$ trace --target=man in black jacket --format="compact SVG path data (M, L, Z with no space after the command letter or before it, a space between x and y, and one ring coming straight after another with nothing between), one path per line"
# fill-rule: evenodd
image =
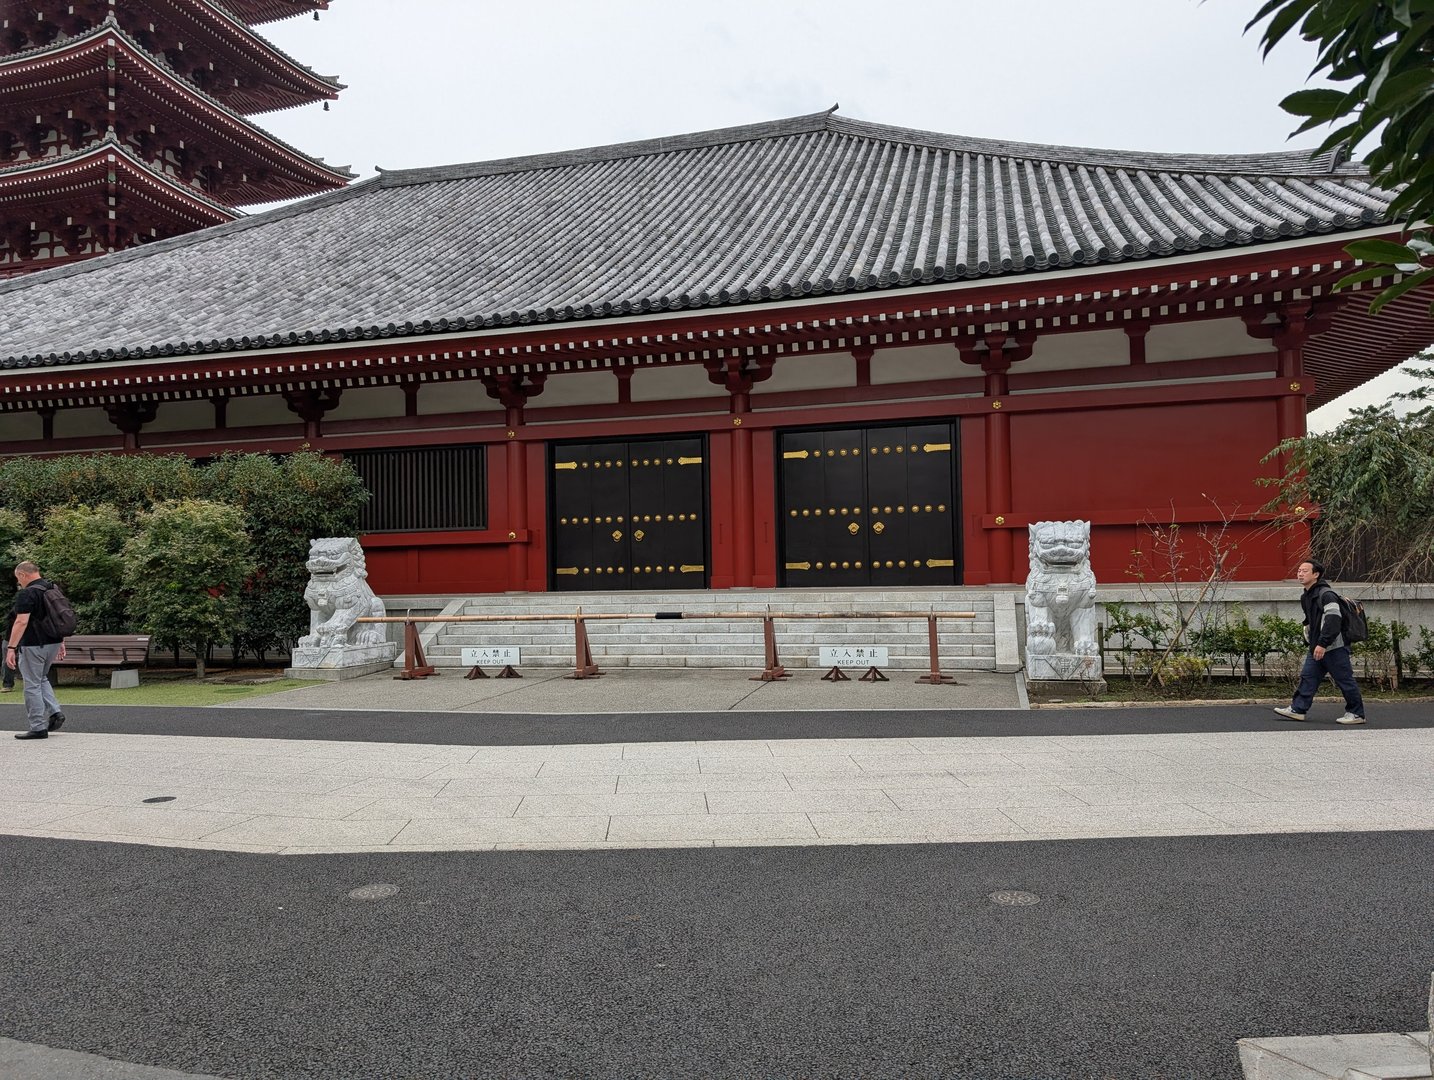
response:
M1310 652L1305 659L1299 682L1290 706L1274 708L1275 713L1288 720L1304 721L1319 686L1327 673L1344 695L1346 707L1345 714L1337 719L1337 723L1348 725L1365 724L1362 696L1353 673L1349 649L1342 636L1343 621L1339 602L1333 590L1323 578L1324 566L1312 560L1305 560L1298 565L1296 577L1304 589L1301 600Z
M26 732L15 735L17 739L46 739L50 731L60 728L65 721L48 677L50 668L55 660L65 658L65 645L49 633L46 625L39 616L44 610L43 591L53 585L42 577L38 567L33 562L23 561L15 569L15 577L19 587L12 610L13 620L6 642L6 662L17 669L24 683L24 700L29 724Z

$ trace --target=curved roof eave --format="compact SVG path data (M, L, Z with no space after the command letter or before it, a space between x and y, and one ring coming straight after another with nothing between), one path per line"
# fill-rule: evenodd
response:
M889 129L819 113L760 125L485 164L391 173L269 213L0 284L1 309L23 312L22 295L32 289L34 315L42 318L52 289L57 311L94 312L116 291L171 281L194 305L145 329L117 313L26 334L20 313L9 326L8 367L283 347L684 312L1079 271L1113 270L1146 261L1212 256L1241 247L1266 248L1382 225L1390 199L1356 169L1329 174L1290 154L1253 156L1274 169L1250 173L1246 157L1108 153L1125 164L1080 166L1006 158L976 169L966 159L1032 146ZM1160 163L1224 162L1225 173L1152 172ZM244 273L244 296L205 285L221 268ZM974 189L969 207L952 208L953 186ZM26 349L27 342L74 342L69 351ZM137 273L128 269L139 259L160 261ZM350 210L353 200L372 198L372 205Z

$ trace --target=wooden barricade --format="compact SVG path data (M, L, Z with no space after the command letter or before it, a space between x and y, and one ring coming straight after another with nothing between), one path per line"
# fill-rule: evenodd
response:
M365 617L355 620L364 623L404 623L404 668L395 678L405 680L421 679L439 673L425 659L417 624L421 622L537 622L572 621L574 629L574 670L566 678L578 680L603 676L604 672L594 661L586 624L590 619L721 620L763 619L764 668L751 681L775 681L792 676L779 660L775 620L804 620L913 619L921 616L911 611L853 612L761 612L665 612L584 614L580 607L573 615L509 615ZM975 612L930 612L927 616L928 628L929 672L914 681L929 684L956 684L956 679L940 671L938 619L975 619ZM859 681L890 681L880 670L872 666ZM831 681L847 681L851 678L835 667L821 678ZM496 677L521 678L509 665ZM489 677L476 667L464 677L472 679Z

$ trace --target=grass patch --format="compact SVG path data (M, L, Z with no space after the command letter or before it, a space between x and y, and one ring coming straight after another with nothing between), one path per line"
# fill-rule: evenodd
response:
M142 673L140 687L112 691L106 683L63 683L55 688L57 700L63 705L103 705L200 706L237 704L245 699L312 685L313 681L282 677L242 683L227 683L222 680L227 676L199 681L191 675L186 679L149 679ZM14 698L19 701L21 687L17 684Z

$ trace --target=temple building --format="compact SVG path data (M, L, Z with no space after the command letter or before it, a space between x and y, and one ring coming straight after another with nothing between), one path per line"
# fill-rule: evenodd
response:
M252 26L327 7L328 0L78 0L61 5L21 0L4 5L0 26L0 277L14 276L194 231L241 217L238 208L285 200L343 187L355 174L302 153L256 126L250 116L336 98L343 85L302 65L256 34Z
M1025 580L1028 522L1077 518L1092 521L1092 561L1101 580L1123 580L1150 523L1228 524L1243 580L1283 579L1308 538L1260 513L1279 463L1262 460L1281 440L1305 433L1306 412L1403 361L1434 340L1428 295L1409 295L1372 318L1365 293L1330 289L1353 265L1342 248L1356 238L1397 236L1389 199L1359 166L1332 156L1159 154L992 141L881 126L825 112L756 125L526 158L393 172L277 210L0 285L0 455L167 450L203 459L228 448L282 453L306 445L352 460L373 492L362 533L371 583L382 594L825 587L996 585Z

